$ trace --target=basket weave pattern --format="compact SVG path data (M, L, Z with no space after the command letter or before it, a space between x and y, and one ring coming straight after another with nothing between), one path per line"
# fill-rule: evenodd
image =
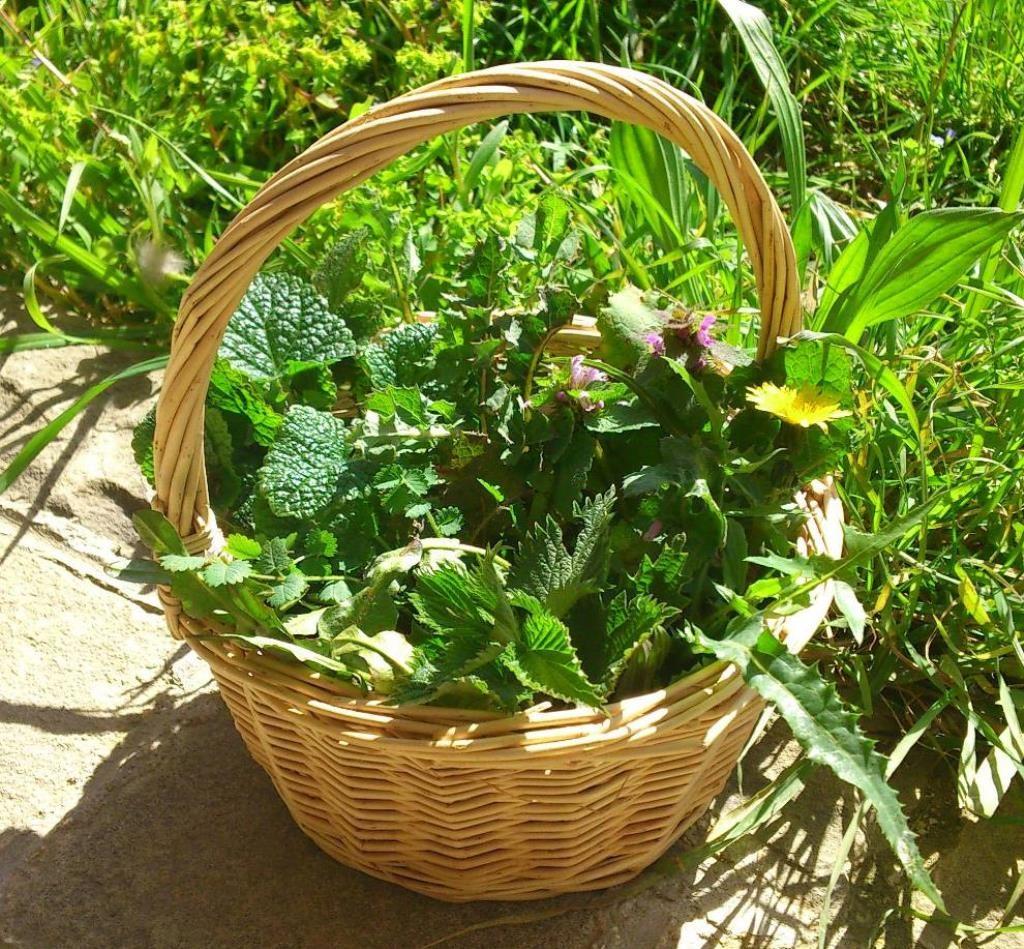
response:
M613 885L634 876L667 849L721 791L762 707L732 666L715 662L663 690L617 703L602 711L552 709L546 704L511 717L428 707L392 707L312 671L211 636L212 629L182 613L179 603L165 589L161 593L169 628L207 660L251 755L265 768L297 823L325 851L349 865L445 900L528 899ZM371 110L325 136L272 177L225 231L183 298L158 408L155 444L156 506L166 514L196 553L218 547L219 535L209 507L203 456L203 407L212 365L228 319L265 258L311 212L425 140L468 124L515 112L582 110L650 127L683 148L723 195L750 257L761 300L760 357L800 328L799 287L792 244L776 203L746 150L729 128L701 103L657 79L634 71L596 64L555 62L502 67L448 78ZM838 555L841 549L841 509L829 483L817 483L796 499L809 515L799 543L803 550ZM820 625L831 602L832 589L825 583L804 612L776 621L791 648L798 649Z

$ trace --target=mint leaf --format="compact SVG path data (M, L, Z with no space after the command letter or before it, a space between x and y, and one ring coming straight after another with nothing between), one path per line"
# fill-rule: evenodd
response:
M301 405L291 406L259 473L259 482L272 512L278 516L312 519L334 500L342 474L347 470L347 450L345 425L329 414Z
M219 355L255 379L281 379L307 366L334 362L355 354L354 338L343 319L313 287L297 276L280 273L258 274L231 317L220 347Z
M201 556L197 556L174 554L166 554L159 558L159 564L168 571L175 573L194 571L198 570L204 567L206 563L206 558Z
M521 683L534 690L568 702L578 703L597 709L602 704L601 697L593 684L586 677L571 643L568 628L558 619L547 611L530 615L522 625L521 638L503 657L504 662Z
M252 564L248 561L233 561L213 560L202 572L201 577L210 587L219 587L229 585L239 584L252 573Z

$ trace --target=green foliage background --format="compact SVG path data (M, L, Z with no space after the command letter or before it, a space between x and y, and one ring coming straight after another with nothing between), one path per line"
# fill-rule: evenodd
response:
M1024 259L1015 220L971 213L962 265L950 265L951 218L919 217L910 251L931 245L925 269L949 265L949 279L887 311L842 294L843 289L907 272L915 258L886 240L914 215L971 205L1016 212L1024 185L1024 27L1015 0L797 0L763 3L771 31L763 32L738 0L462 2L452 0L302 4L43 0L0 6L0 280L22 287L39 331L0 338L0 352L88 340L155 354L165 346L178 297L220 231L265 178L317 137L372 103L457 70L524 59L585 58L635 65L699 95L729 121L758 158L791 221L805 279L810 327L840 334L861 353L863 399L879 426L838 468L850 522L874 533L942 491L948 494L916 531L871 561L859 592L868 616L863 632L841 620L810 648L883 737L907 736L945 756L965 809L993 811L985 755L1011 777L1023 773L1024 743L1017 720L1024 697L1021 570L1024 565L1024 377L1020 320L1024 307ZM590 260L606 262L589 301L595 305L626 279L727 313L731 341L750 334L754 293L730 224L685 157L670 151L653 166L643 137L578 116L516 117L503 129L472 129L426 146L313 219L271 263L277 269L307 267L343 230L363 227L377 239L365 319L435 308L452 274L451 261L469 257L488 228L508 231L552 189L567 198ZM91 317L87 333L70 334L44 314L47 299ZM887 256L839 257L858 232L863 246L888 246ZM544 280L520 264L527 295Z

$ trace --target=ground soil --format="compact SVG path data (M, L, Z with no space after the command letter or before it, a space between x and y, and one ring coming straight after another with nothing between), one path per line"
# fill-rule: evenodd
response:
M296 829L261 769L248 758L203 664L168 635L152 591L123 585L104 572L114 558L138 552L128 515L148 502L147 486L132 464L130 430L152 402L158 379L128 381L73 422L0 500L0 940L17 947L220 947L406 949L442 941L457 947L768 947L816 946L823 901L853 804L850 795L825 773L814 774L807 790L770 829L695 870L643 880L642 887L528 904L443 904L365 876L330 860ZM924 754L911 757L900 773L905 802L935 876L954 915L977 925L995 924L1024 865L1024 800L1012 794L995 820L976 824L958 815L951 765ZM956 944L950 929L908 914L904 881L870 827L843 864L825 916L828 946L946 946ZM92 382L132 359L83 346L0 356L0 464ZM677 846L676 854L699 843L713 819L794 759L795 749L781 725L769 728L706 820ZM0 297L0 331L27 328L15 297ZM1002 935L987 945L1023 945L1020 935Z

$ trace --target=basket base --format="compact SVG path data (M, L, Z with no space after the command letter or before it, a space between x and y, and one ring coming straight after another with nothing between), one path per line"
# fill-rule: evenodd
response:
M285 720L255 688L244 688L214 667L221 693L253 758L263 766L299 827L327 854L351 868L449 903L484 900L523 901L612 887L632 879L662 855L701 816L724 787L762 706L751 693L724 723L715 709L697 722L693 738L663 742L663 749L640 743L616 756L585 751L508 766L480 767L478 756L464 766L437 763L421 757L397 758L370 745L355 745L303 726L308 720L296 708Z

